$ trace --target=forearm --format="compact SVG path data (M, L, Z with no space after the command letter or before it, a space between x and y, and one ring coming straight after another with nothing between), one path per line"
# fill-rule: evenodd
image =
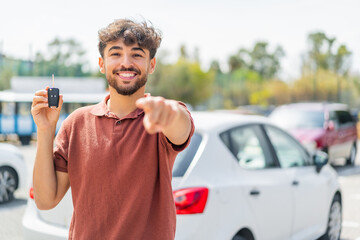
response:
M52 208L56 203L57 183L56 174L53 161L53 141L55 134L55 127L52 127L52 130L38 129L37 136L38 136L37 143L37 150L33 173L33 185L36 204L37 204L39 208Z
M191 128L191 122L189 114L185 107L179 104L178 105L178 112L175 118L170 125L163 129L164 134L173 144L177 145L181 145L185 143L188 138L190 134Z

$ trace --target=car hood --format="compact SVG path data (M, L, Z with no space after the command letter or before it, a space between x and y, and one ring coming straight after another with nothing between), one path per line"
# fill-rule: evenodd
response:
M323 135L324 135L324 129L318 128L314 128L312 129L294 129L288 130L293 136L301 142L315 141L313 140L318 139Z

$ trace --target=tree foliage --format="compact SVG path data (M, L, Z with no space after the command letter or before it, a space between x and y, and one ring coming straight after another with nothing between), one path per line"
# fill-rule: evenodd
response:
M10 88L10 81L12 77L13 73L10 69L0 69L1 70L0 73L0 90L5 90Z
M344 44L340 45L334 50L334 46L336 43L336 38L332 38L328 36L322 32L315 32L308 35L309 50L304 64L304 66L313 73L318 71L319 69L330 70L340 75L346 74L350 68L351 64L351 53Z
M54 74L57 76L77 76L77 77L89 75L89 73L84 70L87 66L87 63L85 59L85 51L79 42L73 39L67 39L63 40L56 37L53 41L48 44L47 55L39 52L36 54L34 68L34 75L41 76L48 76Z
M227 68L222 69L223 65L216 59L211 62L207 71L203 70L200 59L200 48L196 48L190 54L184 44L179 50L179 57L176 62L171 62L166 59L168 54L163 50L157 53L156 71L149 76L147 89L151 94L179 100L192 105L195 108L233 108L243 105L253 104L258 105L276 105L300 101L337 101L360 106L360 76L350 75L351 59L352 54L346 45L338 43L335 37L330 37L322 32L315 32L308 35L308 50L303 56L302 74L300 78L285 82L278 78L281 70L281 60L286 54L280 45L270 49L269 44L264 41L257 42L250 48L241 48L227 59ZM74 39L64 39L56 38L48 44L46 53L38 52L32 61L9 58L0 52L0 89L9 89L11 76L49 76L53 73L57 76L98 76L105 77L98 70L91 72L86 59L86 53L80 42Z
M201 69L199 62L188 59L183 46L181 49L181 54L179 60L174 64L163 64L160 59L157 64L156 70L149 78L149 82L147 88L153 95L159 95L168 98L176 99L190 104L194 107L208 99L212 95L213 91L214 73L211 71L206 72Z
M261 77L263 79L269 79L274 78L281 69L280 60L285 54L284 50L278 45L273 52L269 52L268 46L268 42L257 42L252 49L248 50L243 48L239 50L237 54L230 56L229 61L228 60L230 72L232 72L238 69L245 69L257 72Z
M336 38L332 38L321 32L315 32L308 35L309 50L305 58L303 65L303 72L302 79L310 78L309 79L307 88L312 88L312 101L325 100L332 99L330 100L341 102L347 87L345 79L351 66L351 53L345 45L341 44L336 48L337 43ZM324 88L328 90L329 85L333 87L333 92L336 92L336 98L333 98L330 92L331 97L323 95ZM332 71L334 75L336 85L332 84ZM324 72L328 71L327 79L324 79ZM324 80L327 84L327 86L323 86Z

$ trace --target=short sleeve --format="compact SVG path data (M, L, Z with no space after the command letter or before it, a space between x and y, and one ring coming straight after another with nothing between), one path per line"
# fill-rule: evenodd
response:
M184 150L189 144L192 136L193 136L195 128L192 116L191 115L185 104L181 102L178 103L185 107L186 110L189 115L191 123L191 130L187 140L181 145L176 145L172 143L171 142L163 133L158 133L160 134L160 138L162 143L167 146L171 149L176 152L180 152Z
M65 121L64 121L55 139L55 143L56 145L54 149L53 156L55 168L56 171L67 172L68 172L68 167L67 169L68 163L68 150L69 142L68 137L66 133L66 128Z

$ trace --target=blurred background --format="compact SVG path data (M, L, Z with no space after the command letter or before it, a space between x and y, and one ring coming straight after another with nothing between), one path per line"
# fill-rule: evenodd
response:
M148 20L163 32L163 41L157 56L157 69L150 79L147 91L155 95L178 99L190 104L195 109L229 109L244 105L258 105L266 107L300 101L333 101L345 103L356 109L360 104L359 96L360 90L359 62L360 54L360 32L356 31L360 16L356 13L360 3L354 0L338 1L334 0L302 1L275 0L271 1L260 0L188 1L139 1L135 3L104 0L100 3L93 1L71 1L51 2L40 0L15 2L9 1L2 4L0 19L0 90L11 89L11 78L15 76L45 76L50 78L53 73L58 77L103 77L98 70L97 31L117 18L129 18L137 20Z

